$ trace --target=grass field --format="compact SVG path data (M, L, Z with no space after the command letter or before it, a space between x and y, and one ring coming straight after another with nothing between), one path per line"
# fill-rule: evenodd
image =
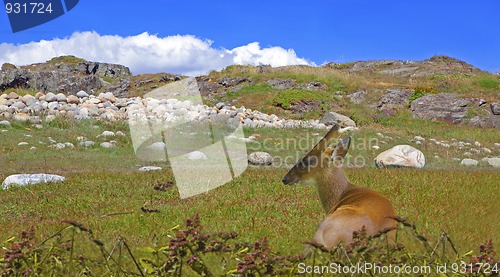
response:
M174 185L165 191L154 190L154 186L175 180L166 163L162 172L141 173L136 170L147 163L135 159L130 138L116 136L117 148L103 149L97 145L89 148L78 146L77 136L84 136L97 142L105 140L94 138L105 130L127 132L127 125L86 121L79 122L58 120L46 124L43 129L35 129L28 125L16 124L1 133L0 179L19 173L45 173L60 174L67 177L66 182L23 187L0 191L0 244L34 224L41 239L48 237L65 225L60 220L70 219L87 224L102 241L112 242L119 236L126 238L133 247L147 246L156 237L165 239L171 228L198 213L205 230L210 232L235 231L243 241L257 241L267 236L274 250L284 254L298 253L304 248L303 242L311 238L318 223L324 217L314 188L305 186L284 186L280 181L290 164L281 164L280 168L251 168L231 182L208 193L181 200ZM365 166L347 168L346 172L352 182L384 193L393 203L399 215L417 224L418 229L436 241L443 230L448 233L460 252L476 250L480 244L492 239L494 243L500 241L499 195L500 191L500 176L496 170L484 165L476 168L464 168L450 158L460 155L459 151L446 148L429 143L420 147L428 159L426 169L375 169L372 160L377 153L395 144L410 143L413 136L419 134L443 140L470 138L479 141L488 148L499 139L494 130L469 129L439 124L427 127L416 121L402 129L381 125L370 125L352 134L354 142L350 153L352 157L361 157ZM325 131L302 130L245 129L246 136L254 135L256 139L248 144L249 151L265 150L277 157L300 157ZM48 136L59 142L73 142L76 148L56 150L48 147L47 140ZM297 147L284 138L307 137L308 141ZM382 148L377 151L363 145L366 141L376 143ZM160 211L157 213L144 213L142 207ZM386 135L384 139L376 138L379 131ZM20 141L28 142L28 146L17 146ZM35 150L28 149L35 145Z

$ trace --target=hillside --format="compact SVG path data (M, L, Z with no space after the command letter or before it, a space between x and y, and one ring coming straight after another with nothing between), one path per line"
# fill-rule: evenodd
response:
M398 113L410 113L413 118L436 120L452 123L464 123L479 127L500 127L500 76L482 71L465 62L447 56L435 56L423 61L384 60L352 62L343 64L329 63L319 67L301 66L272 67L268 66L230 66L223 70L210 72L207 76L196 77L205 104L212 105L221 102L236 106L241 106L291 119L320 119L327 111L334 111L349 116L361 125L382 120ZM166 73L146 74L132 76L129 69L121 65L93 62L70 56L57 57L45 63L19 67L9 64L4 64L0 73L0 92L16 91L20 95L27 93L34 95L38 91L73 95L82 89L91 95L97 95L101 92L110 92L117 97L141 96L154 89L184 77Z

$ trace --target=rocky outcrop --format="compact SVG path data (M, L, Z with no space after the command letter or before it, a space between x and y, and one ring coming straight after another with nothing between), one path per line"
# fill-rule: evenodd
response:
M216 96L224 96L228 92L233 92L237 91L246 86L253 84L253 80L251 78L233 77L225 77L218 81L215 81L207 77L197 77L197 82L200 92L200 94L209 100L213 99Z
M469 118L468 124L479 127L500 127L500 116L493 114L492 109L489 109L484 100L471 98L460 98L457 94L449 93L441 93L437 94L428 94L411 102L411 111L414 118L433 120L437 120L455 124L458 123L465 122L468 117L470 112L477 112L485 115L479 115Z
M131 76L130 70L126 67L121 65L104 63L81 61L77 63L71 63L57 62L63 59L55 59L46 63L20 67L2 67L0 74L0 90L5 90L11 88L22 88L33 89L44 92L63 93L69 95L73 95L79 91L82 90L92 93L102 88L105 82L102 78L108 79L127 78Z
M292 89L298 86L293 80L287 79L272 79L267 82L272 88L280 90L285 90Z
M468 63L446 56L434 56L429 59L422 61L390 60L383 60L361 61L341 66L334 66L334 67L347 70L351 72L366 72L384 75L391 75L403 77L410 77L429 76L443 74L460 74L469 76L478 75L481 71Z
M388 89L377 104L377 108L380 110L395 109L405 108L408 106L408 102L413 92L413 91L409 90L399 89Z

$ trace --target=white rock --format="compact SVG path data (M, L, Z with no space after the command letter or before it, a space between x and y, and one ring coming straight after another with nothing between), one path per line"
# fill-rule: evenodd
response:
M406 167L423 168L425 165L425 158L423 153L419 150L411 146L407 145L397 145L392 148L381 153L375 158L376 167L397 166Z
M81 146L88 147L95 145L95 142L91 141L82 141L78 144Z
M146 147L146 150L150 151L154 151L155 152L160 151L162 154L165 150L165 148L166 146L164 142L156 142Z
M116 146L113 144L109 142L104 142L100 144L101 147L107 149L115 148Z
M63 143L58 143L54 144L48 147L53 148L58 150L66 148L66 145Z
M482 152L487 154L491 154L492 152L493 151L488 148L485 147L481 149Z
M0 121L0 126L11 126L11 123L9 121L3 120L4 121Z
M42 183L51 182L62 182L66 178L58 175L40 174L18 174L14 175L10 175L4 180L1 187L5 190L13 186L25 186L25 185Z
M65 142L64 144L66 148L74 148L74 144L73 144L70 142Z
M500 158L498 157L494 157L496 158L488 158L487 161L489 165L495 168L500 168Z
M463 159L460 164L466 166L477 166L479 162L477 160L466 158L467 159Z
M494 143L494 147L496 148L500 148L500 143Z
M422 145L422 141L416 141L415 144L420 145Z
M20 142L19 141L18 146L22 146L29 145L29 143L25 142Z
M480 147L482 145L477 141L475 141L474 144L476 147Z
M372 146L372 150L373 149L377 150L381 148L377 145Z
M154 166L145 166L138 169L138 170L142 172L155 171L163 170L162 169L162 167Z
M80 91L75 95L80 98L89 97L89 95L84 91L82 90Z
M104 131L99 135L96 137L114 137L115 135L115 133L111 131Z
M208 158L203 152L199 151L194 151L187 154L187 159L192 160L208 160Z
M126 136L126 134L121 131L118 131L114 134L117 136L127 137Z
M248 155L248 162L253 165L262 165L269 166L272 164L273 160L273 158L269 153L265 152L254 152Z

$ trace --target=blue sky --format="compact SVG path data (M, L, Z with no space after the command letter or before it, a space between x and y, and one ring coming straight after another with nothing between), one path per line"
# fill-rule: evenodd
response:
M113 1L81 0L75 8L61 17L40 26L17 33L12 33L5 10L0 9L0 63L7 62L22 64L47 60L50 55L73 54L106 62L128 63L134 73L158 71L171 71L175 73L200 74L212 69L218 69L233 63L267 63L275 65L298 64L306 63L320 65L326 62L344 62L375 59L423 60L434 55L448 55L466 61L481 69L496 72L500 72L500 0L481 1L430 1L426 0L416 1L397 0L393 1L359 0L341 1ZM40 44L41 39L50 43Z

